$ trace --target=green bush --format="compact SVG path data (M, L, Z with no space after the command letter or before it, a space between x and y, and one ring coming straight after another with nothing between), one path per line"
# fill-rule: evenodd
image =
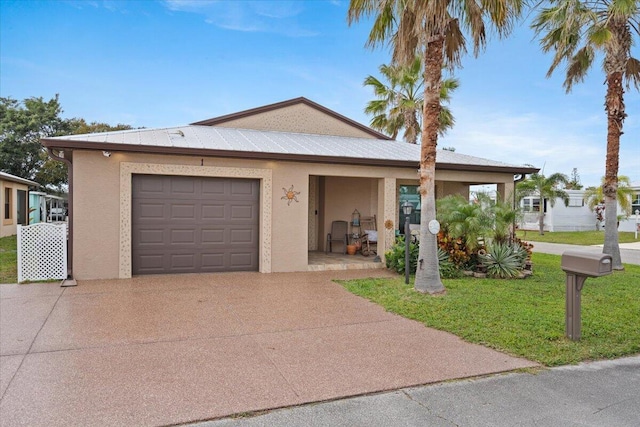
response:
M405 274L405 243L404 236L401 236L396 239L396 243L391 249L385 253L386 264L387 268L391 269L400 274ZM438 248L438 258L441 276L445 278L451 278L460 277L460 273L455 264L450 261L450 257L448 253L440 248ZM419 254L419 242L410 242L409 251L410 264L409 269L410 274L415 274L417 267L417 262Z
M396 242L390 250L385 253L386 264L387 268L391 269L400 274L405 274L405 240L403 235L396 238ZM419 250L419 244L416 242L410 242L409 248L410 260L410 266L409 270L410 274L415 274L417 267L417 262Z
M527 255L526 250L517 244L499 243L494 243L488 246L486 254L479 254L479 259L486 268L489 275L493 277L504 278L512 278L518 276L524 265Z

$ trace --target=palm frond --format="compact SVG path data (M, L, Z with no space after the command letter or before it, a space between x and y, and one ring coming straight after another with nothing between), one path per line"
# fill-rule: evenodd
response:
M640 61L635 58L631 57L627 60L626 69L624 75L627 88L629 88L631 84L638 90L640 90Z

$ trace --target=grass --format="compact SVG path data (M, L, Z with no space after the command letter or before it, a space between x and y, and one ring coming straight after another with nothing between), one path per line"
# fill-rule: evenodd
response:
M9 283L17 283L17 238L16 235L0 238L0 284Z
M552 243L556 243L582 245L599 245L604 244L604 231L589 231L567 232L546 232L541 236L538 231L527 230L529 231L517 230L517 237L526 241L534 241ZM640 241L635 239L633 232L618 232L619 243L631 243Z
M640 266L626 265L626 270L604 277L587 279L582 294L582 340L572 341L565 338L565 275L560 268L560 256L535 253L534 258L534 276L524 280L478 279L469 278L445 280L446 295L434 297L415 292L412 284L405 286L403 276L396 279L364 279L341 282L347 289L382 306L388 311L422 322L427 326L453 333L470 342L486 346L550 366L578 363L582 361L615 358L640 353Z

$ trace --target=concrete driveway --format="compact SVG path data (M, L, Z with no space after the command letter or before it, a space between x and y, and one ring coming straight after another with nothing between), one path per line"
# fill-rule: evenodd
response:
M0 426L112 425L164 425L211 419L240 413L288 406L535 366L531 361L514 358L481 346L465 343L455 336L385 312L382 308L350 293L330 280L389 275L385 270L275 274L241 273L140 277L127 280L81 281L75 288L62 288L55 284L0 285Z

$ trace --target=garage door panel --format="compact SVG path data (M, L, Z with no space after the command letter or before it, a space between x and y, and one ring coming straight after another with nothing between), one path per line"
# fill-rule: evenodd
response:
M179 230L181 229L175 230L176 229L170 231L170 245L191 245L195 246L198 242L196 240L196 234L194 230Z
M243 269L247 268L252 265L254 261L254 257L253 253L247 252L241 252L237 253L230 253L230 267L233 269Z
M228 239L225 238L225 229L203 229L201 235L202 240L201 241L203 245L224 245L228 243Z
M148 274L161 272L164 268L164 254L147 254L141 255L138 259L138 273L146 273Z
M147 229L143 230L138 230L137 235L138 233L138 241L140 245L161 245L165 244L164 238L165 234L165 230L161 229Z
M233 244L249 244L251 245L256 243L257 239L257 230L247 229L230 229L230 242Z
M259 225L259 182L255 180L173 176L133 175L132 192L132 274L150 274L209 271L256 271L258 267Z
M172 204L170 207L170 220L187 220L196 221L196 207L194 203L181 203L179 204Z
M163 219L165 216L165 210L164 212L165 205L161 203L139 203L138 210L139 208L139 218L144 220L145 219Z
M209 204L205 204L201 206L201 216L202 220L220 220L225 219L225 204L215 204L217 205Z
M225 260L225 253L206 253L201 255L201 267L203 271L224 271L227 269L226 265L228 264Z
M230 183L231 187L231 194L235 196L244 195L252 195L257 191L254 187L254 182L250 181L234 181Z
M179 253L177 254L172 254L169 256L170 268L173 273L179 270L192 272L196 267L196 258L195 254L191 253Z
M241 220L253 220L255 217L255 213L252 205L232 205L230 208L230 219L234 221Z
M163 180L153 179L152 177L148 176L141 175L137 182L132 185L134 185L134 189L138 194L145 195L151 195L156 196L161 195L165 192L164 187L165 184Z
M227 185L225 181L215 180L204 180L202 186L202 194L207 195L214 195L218 197L225 195Z
M170 183L170 190L172 195L187 195L192 197L196 197L196 190L197 182L190 177L167 177Z

